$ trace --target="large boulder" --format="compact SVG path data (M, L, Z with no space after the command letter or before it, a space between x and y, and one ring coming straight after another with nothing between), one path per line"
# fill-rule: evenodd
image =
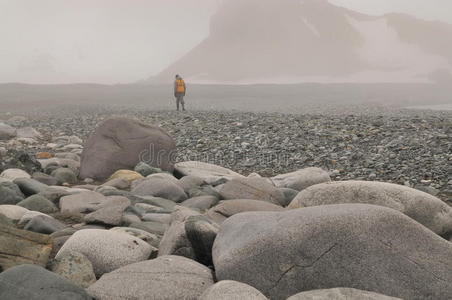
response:
M222 179L226 181L236 177L245 177L229 169L219 166L203 162L195 161L188 161L186 162L180 162L175 164L175 170L179 175L186 176L192 175L202 179L205 183L211 184L217 182Z
M256 200L239 199L237 200L231 200L223 201L219 204L210 209L206 214L207 216L219 224L228 218L236 214L244 212L259 211L282 211L285 209L280 206L274 204Z
M361 204L344 204L338 205L319 206L280 212L266 212L244 213L231 217L223 223L215 241L213 249L213 260L218 280L234 280L246 283L256 288L272 299L285 299L300 292L318 289L327 289L337 287L350 287L388 295L405 299L449 299L452 294L452 244L432 232L423 226L400 212L385 207Z
M228 280L224 280L216 283L207 289L199 298L199 300L228 300L232 299L261 300L269 300L262 293L253 287L243 283L235 281Z
M452 235L452 208L439 199L429 194L404 186L394 184L378 182L354 181L345 181L343 182L334 182L321 184L310 187L298 194L290 204L288 208L296 208L334 204L359 203L376 205L388 207L399 211L403 213L422 224L436 233L447 238Z
M331 181L329 174L325 171L319 168L312 167L285 174L278 175L271 178L275 186L282 188L289 188L300 191L308 187L313 185Z
M265 178L252 177L250 178L235 178L222 185L219 191L220 195L226 200L233 199L251 199L269 202L278 205L282 205L285 201L285 197L284 193L273 185L268 182Z
M0 299L15 300L33 300L50 299L81 300L88 300L92 299L83 288L79 287L60 276L41 267L33 265L25 264L26 265L17 266L6 271L0 274Z
M319 300L323 299L328 300L402 300L399 298L391 297L377 293L349 288L331 288L333 289L316 290L299 293L288 298L287 300Z
M142 240L134 237L128 234L106 230L96 229L85 229L76 232L66 241L56 256L57 260L64 255L73 251L78 252L84 255L90 260L93 265L96 276L100 276L105 273L107 273L126 265L148 259L151 252L151 246Z
M155 300L176 299L196 300L209 287L215 283L210 269L192 260L178 256L162 256L156 259L140 262L126 266L105 275L87 289L90 295L99 300L114 300L129 299L144 300L151 299Z
M126 169L133 169L139 161L144 161L152 166L160 168L163 170L172 172L173 168L172 157L175 151L175 142L165 131L157 126L148 125L135 120L124 118L112 118L103 122L88 139L84 147L81 158L80 176L82 179L89 178L103 180L107 178L117 170Z
M52 247L52 240L49 236L31 232L30 231L20 230L10 226L5 226L0 224L0 270L5 270L14 266L22 264L35 264L45 266L49 258ZM0 299L4 299L1 296Z
M187 196L182 188L178 184L173 182L169 180L157 178L151 178L142 181L132 189L132 193L139 196L150 196L159 197L177 202L178 203L183 201L187 199Z

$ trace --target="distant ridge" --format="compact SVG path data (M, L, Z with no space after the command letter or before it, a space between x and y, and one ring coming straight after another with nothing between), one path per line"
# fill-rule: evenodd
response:
M145 81L146 83L169 82L177 72L194 83L228 83L235 84L320 82L324 83L347 82L446 82L452 72L452 25L440 22L424 21L408 15L400 14L389 14L382 16L371 16L333 5L325 0L228 0L211 19L210 35L196 47L156 76Z

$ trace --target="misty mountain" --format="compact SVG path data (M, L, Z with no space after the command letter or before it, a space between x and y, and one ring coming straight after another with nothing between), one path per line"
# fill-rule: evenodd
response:
M209 36L192 50L148 82L167 82L179 73L192 82L201 83L263 83L332 82L449 82L452 71L452 25L440 22L424 21L408 15L398 14L389 14L381 16L371 16L333 5L325 0L230 0L225 2L211 20Z

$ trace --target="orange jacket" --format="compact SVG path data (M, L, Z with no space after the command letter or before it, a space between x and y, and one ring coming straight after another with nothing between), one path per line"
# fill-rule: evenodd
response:
M174 92L177 93L181 94L185 94L186 90L186 86L184 80L182 79L176 79L174 87Z

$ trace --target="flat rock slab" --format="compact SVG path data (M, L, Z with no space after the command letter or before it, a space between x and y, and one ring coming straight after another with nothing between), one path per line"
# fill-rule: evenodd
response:
M96 229L85 229L76 232L66 241L56 256L57 260L64 255L73 251L78 252L84 255L90 260L93 265L94 271L98 277L105 273L107 273L126 265L148 259L151 252L151 246L142 240L128 234L106 230Z
M327 289L337 287L350 287L370 291L404 299L449 299L452 294L452 244L432 232L417 222L395 210L380 206L361 204L343 204L320 206L291 210L284 212L258 212L238 214L223 222L213 247L213 260L218 280L234 280L249 284L262 292L271 299L285 299L300 292L319 289Z
M34 264L44 266L46 265L49 258L49 255L52 249L52 240L49 236L28 231L18 229L8 226L0 225L0 267L5 270L14 266L24 264Z
M112 272L105 275L87 289L90 295L99 300L121 300L125 299L146 300L151 299L155 300L178 299L195 300L209 287L214 284L212 273L210 269L192 260L178 256L162 256L156 259L141 262L129 265Z
M79 287L58 275L38 266L25 264L26 265L17 266L6 271L0 274L0 299L11 300L39 300L43 299L80 300L88 300L92 299L83 288Z
M334 289L316 290L299 293L288 298L287 300L318 300L322 299L335 300L401 300L403 299L388 296L376 293L350 288L332 288Z
M107 197L99 193L90 191L80 193L76 194L62 197L60 198L59 203L61 213L67 213L71 214L78 213L85 213L94 211L101 203L107 202Z
M334 182L315 185L308 188L299 193L293 200L288 208L296 208L335 204L355 203L370 204L388 207L399 211L417 221L441 236L447 237L452 236L452 208L439 199L431 195L418 190L403 186L394 184L379 182L355 181L346 181L342 182Z
M254 177L252 178L234 178L220 187L219 191L220 195L226 200L239 199L251 199L269 202L278 205L282 205L285 201L285 196L283 192L268 182L266 178L260 178Z
M232 178L239 177L244 177L244 176L229 169L219 166L207 163L195 161L188 161L186 162L180 162L175 164L175 171L184 176L192 175L202 179L206 183L210 184L221 179L231 180Z

